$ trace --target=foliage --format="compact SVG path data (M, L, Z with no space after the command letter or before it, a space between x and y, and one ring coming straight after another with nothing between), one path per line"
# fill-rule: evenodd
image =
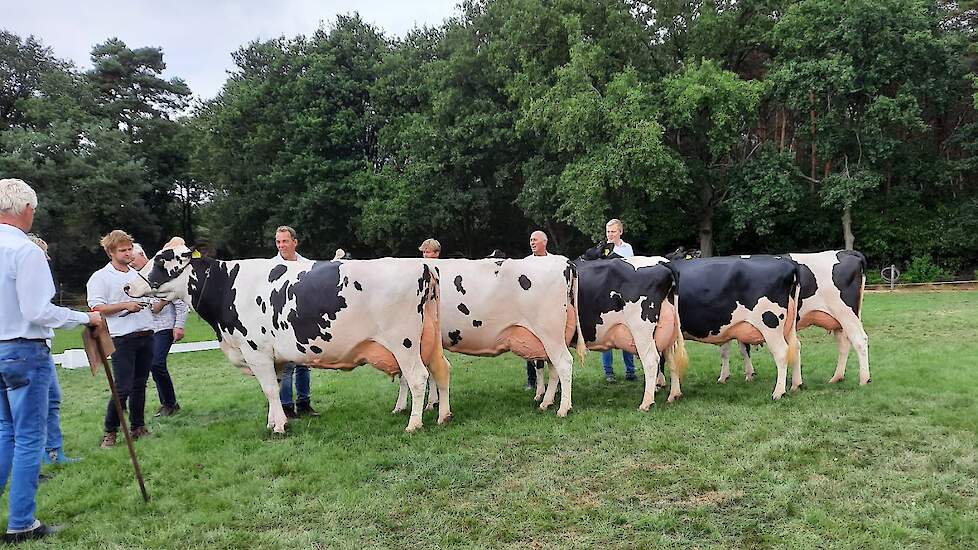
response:
M915 256L911 261L909 265L900 278L900 282L911 283L919 283L939 281L943 281L951 279L951 275L948 271L933 263L932 257L926 256Z

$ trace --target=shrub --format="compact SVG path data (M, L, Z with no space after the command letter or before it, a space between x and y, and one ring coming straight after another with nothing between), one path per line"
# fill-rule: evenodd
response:
M919 283L948 280L954 278L948 271L934 263L930 256L914 256L911 261L910 264L898 282L915 283Z

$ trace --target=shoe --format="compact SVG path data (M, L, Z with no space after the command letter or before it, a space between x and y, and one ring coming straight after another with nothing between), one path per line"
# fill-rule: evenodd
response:
M299 418L299 416L294 405L291 404L287 405L283 405L283 408L288 419L294 419Z
M632 373L628 373L627 375L626 373L625 380L628 381L635 381L638 379L637 378L636 374Z
M42 456L42 464L68 464L77 462L81 460L80 458L72 458L66 456L61 448L46 451Z
M614 375L606 375L605 378L605 382L608 383L616 383L616 379L615 379Z
M49 526L41 522L40 525L31 530L15 533L5 533L3 537L3 542L11 544L14 544L30 540L37 540L59 532L64 528L61 526Z
M318 412L313 409L309 401L299 401L296 405L296 412L297 416L308 416L315 417L320 416Z
M106 432L103 436L100 446L103 449L107 449L115 446L117 438L117 432Z
M53 478L54 477L52 474L40 473L38 477L38 484L43 483Z
M171 416L177 413L180 409L179 403L171 407L172 406L162 405L154 415L156 417L166 417Z
M131 435L133 439L138 439L144 437L148 437L152 435L145 426L141 426L131 430Z

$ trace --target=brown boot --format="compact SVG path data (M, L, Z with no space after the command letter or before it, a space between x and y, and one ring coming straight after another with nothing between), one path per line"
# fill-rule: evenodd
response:
M117 433L115 432L105 432L101 441L100 448L105 449L111 448L116 445Z
M131 431L131 435L133 439L137 439L150 436L151 434L145 426L142 426L135 428Z

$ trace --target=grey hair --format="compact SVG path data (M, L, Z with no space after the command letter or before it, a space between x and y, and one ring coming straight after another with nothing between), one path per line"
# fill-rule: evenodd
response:
M140 254L148 257L143 248L141 244L137 243L133 243L132 248L134 254Z
M16 216L21 214L28 205L35 209L37 208L37 196L34 190L25 182L19 179L2 179L0 182L0 215L11 215Z
M544 231L540 230L536 230L531 233L531 236L539 234L539 235L545 243L549 240L547 235Z

